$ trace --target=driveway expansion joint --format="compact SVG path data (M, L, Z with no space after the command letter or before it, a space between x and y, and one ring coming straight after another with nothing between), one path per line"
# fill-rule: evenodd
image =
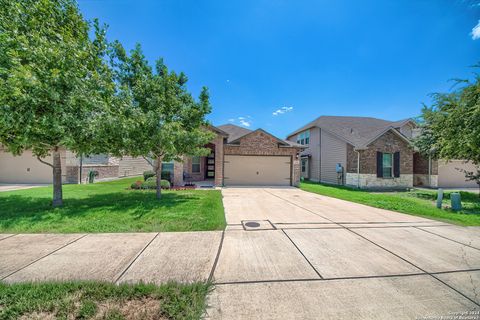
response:
M432 273L425 270L399 255L393 252L378 244L364 236L359 234L352 230L348 229L346 229L353 233L361 237L375 245L394 255L418 269L422 271L426 274L430 276L443 284L452 290L463 296L463 297L467 299L478 306L480 306L480 304L467 296L461 292L445 282L435 276L435 273Z
M319 272L308 259L305 255L296 244L288 235L284 229L282 229L283 234L286 236L295 247L298 251L304 258L311 267L320 278L320 279L324 279L322 275Z
M465 246L469 247L473 249L480 250L480 248L472 246L472 245L461 242L447 237L436 233L434 232L423 229L421 228L422 227L414 226L414 228L434 235L445 239L462 245Z
M480 306L480 304L467 296L461 292L440 279L433 274L419 267L413 263L399 255L394 253L391 251L369 239L346 227L341 224L331 220L331 219L325 217L314 212L313 211L298 205L291 201L283 198L273 193L269 192L264 189L264 191L280 199L298 207L302 209L306 210L323 218L334 223L351 232L361 237L382 249L397 257L413 266L428 275L435 279L452 290L459 294L473 303L478 306Z

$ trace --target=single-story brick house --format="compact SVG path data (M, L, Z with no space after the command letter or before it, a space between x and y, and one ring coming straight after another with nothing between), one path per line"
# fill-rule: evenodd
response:
M211 148L211 154L205 157L185 157L182 162L162 163L162 171L171 171L171 179L174 185L181 186L187 183L221 186L244 185L270 185L277 186L298 185L300 178L300 169L298 155L305 147L297 143L280 139L261 129L251 130L230 124L217 127L209 127L216 135L214 139L204 147ZM0 183L51 183L52 177L51 168L41 163L28 151L17 157L5 151L0 149ZM82 181L85 181L89 171L93 170L98 171L99 175L98 179L141 175L144 171L153 169L143 158L125 157L121 158L111 157L107 155L95 155L82 158ZM80 159L68 150L62 150L62 162L63 182L68 183L79 183L80 167ZM51 158L47 157L46 161L51 163Z
M300 155L302 177L315 181L366 188L406 188L416 186L443 187L476 187L476 183L465 181L464 174L456 168L470 170L474 169L473 164L459 160L447 162L443 161L437 161L423 157L412 148L411 140L418 132L416 123L411 118L398 121L389 121L375 118L361 117L321 116L289 134L287 140L299 143L307 147Z
M300 180L300 171L298 155L305 147L294 142L283 140L276 137L262 129L251 130L231 124L227 124L216 127L211 126L210 130L216 133L216 137L206 146L212 150L211 154L205 157L185 157L182 162L175 162L170 164L170 169L173 174L173 185L182 185L189 182L209 182L216 186L251 185L296 186ZM169 165L164 163L164 168Z

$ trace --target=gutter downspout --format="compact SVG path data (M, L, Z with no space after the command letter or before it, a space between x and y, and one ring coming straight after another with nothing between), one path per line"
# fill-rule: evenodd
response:
M431 166L432 162L431 160L431 156L429 153L428 166L428 183L429 187L432 187L431 182Z
M357 188L360 189L360 152L356 149L353 150L357 153Z
M80 158L79 175L79 184L82 184L82 180L83 166L83 153L80 154Z

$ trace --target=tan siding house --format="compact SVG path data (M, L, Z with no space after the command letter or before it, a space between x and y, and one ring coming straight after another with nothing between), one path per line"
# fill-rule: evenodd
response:
M298 141L300 135L309 130L311 143L307 147L300 155L302 163L310 163L310 175L301 175L312 180L328 183L349 185L362 188L407 188L415 186L467 188L476 186L474 182L465 181L464 175L460 170L474 171L478 169L473 164L457 160L446 163L425 158L413 149L411 139L417 134L418 129L414 121L407 119L394 122L375 118L358 117L322 116L291 133L286 139L293 141ZM336 171L337 163L342 166L343 176L339 180ZM320 141L319 145L312 141Z
M344 184L344 175L338 175L336 169L338 164L345 168L347 160L347 143L324 130L321 130L321 161L320 159L321 166L321 170L320 181L322 182L334 184Z

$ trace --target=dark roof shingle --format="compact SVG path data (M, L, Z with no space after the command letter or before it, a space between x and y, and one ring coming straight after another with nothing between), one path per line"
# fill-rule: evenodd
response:
M376 118L368 117L329 116L320 116L320 117L300 128L289 135L289 137L307 129L313 127L319 127L333 134L357 147L364 146L377 136L390 128L397 128L410 120L411 119L406 119L394 122Z

